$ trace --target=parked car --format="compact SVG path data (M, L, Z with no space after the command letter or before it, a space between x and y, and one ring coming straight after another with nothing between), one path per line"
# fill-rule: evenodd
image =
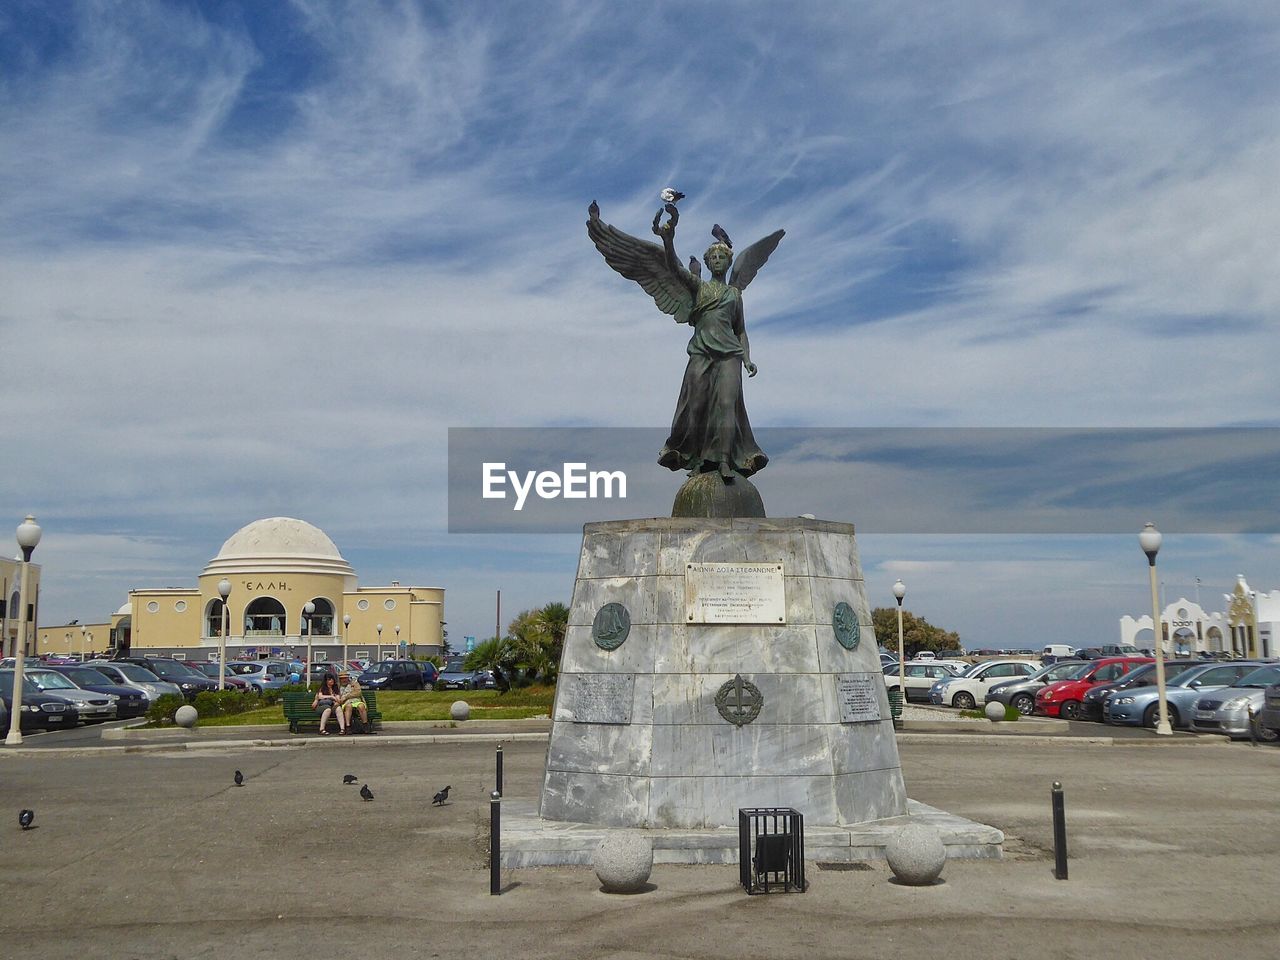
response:
M20 730L73 728L79 721L75 702L51 692L41 691L23 672L24 676ZM11 715L13 708L11 696L14 682L14 670L0 670L0 697L4 703L6 716Z
M1155 683L1155 665L1154 661L1130 671L1117 680L1111 682L1096 685L1088 690L1082 698L1079 719L1103 723L1105 719L1104 709L1107 702L1115 694L1120 691ZM1165 674L1167 683L1185 671L1200 665L1198 661L1190 660L1174 660L1165 662Z
M149 701L153 702L161 696L170 695L181 696L182 692L177 685L162 680L152 672L136 664L119 661L109 661L94 660L86 664L122 686L142 691Z
M420 662L412 660L385 660L375 664L359 675L358 680L361 686L376 690L398 689L415 690L422 690L435 681L436 673L434 665L430 663L431 672L425 675Z
M320 683L326 675L332 675L336 678L343 672L350 672L350 667L336 661L317 661L311 665L310 676L312 683Z
M1258 714L1258 723L1261 728L1280 735L1280 682L1267 688L1264 695L1263 709Z
M937 681L958 677L958 672L948 665L927 661L922 662L908 662L904 664L902 672L905 685L905 696L907 701L928 702L930 689ZM884 674L886 689L890 691L899 689L900 673L896 664L891 669L886 666Z
M215 683L215 689L219 675L219 663L210 661L183 661L184 664L196 670ZM227 689L244 690L248 688L248 683L230 672L229 668L222 673Z
M290 665L287 661L271 660L259 660L257 661L228 661L228 668L239 678L245 681L250 687L258 692L281 689L289 685L291 672Z
M1130 671L1150 661L1146 658L1128 657L1111 657L1091 661L1091 668L1076 677L1049 684L1036 693L1035 714L1072 720L1080 718L1081 700L1090 688L1098 684L1107 683L1118 679Z
M1100 645L1081 648L1077 651L1078 658L1093 660L1118 657L1135 657L1148 655L1148 651L1140 651L1135 647L1127 645Z
M116 696L116 719L131 719L144 715L147 711L150 701L144 693L131 687L119 684L102 673L86 665L76 664L72 665L49 667L67 678L77 686L83 690Z
M86 723L99 723L116 719L118 697L112 694L81 689L70 679L51 667L25 670L25 677L33 683L40 692L50 692L75 703L80 722Z
M165 681L176 685L187 700L193 700L201 692L217 690L216 681L211 681L197 670L176 659L159 657L128 657L116 662L132 663L144 667Z
M978 702L985 700L986 692L996 681L1029 676L1041 668L1039 661L996 659L974 664L958 676L937 681L929 690L929 703L947 705L962 709L973 709Z
M1015 707L1021 715L1030 715L1034 709L1036 693L1049 683L1071 678L1089 669L1088 661L1072 660L1064 660L1048 664L1029 676L998 682L990 687L985 696L985 703L996 702Z
M1267 688L1280 682L1280 664L1273 663L1254 669L1232 684L1194 700L1190 729L1200 732L1225 734L1235 739L1255 735L1260 741L1275 742L1280 736L1275 729L1263 726L1255 715L1262 711Z
M446 661L443 669L439 672L436 682L437 689L460 689L467 690L477 688L483 679L477 676L485 671L467 670L463 667L464 658L453 658Z
M1238 661L1227 665L1212 661L1204 663L1196 663L1166 681L1166 702L1172 727L1185 727L1189 725L1195 701L1208 693L1230 685L1263 664L1256 661ZM1104 706L1104 718L1106 722L1121 725L1141 725L1153 728L1158 724L1158 689L1154 683L1153 671L1143 674L1143 684L1116 691Z

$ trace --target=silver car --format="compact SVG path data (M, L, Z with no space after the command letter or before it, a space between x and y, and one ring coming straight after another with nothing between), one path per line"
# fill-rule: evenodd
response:
M251 688L259 692L284 688L289 685L290 665L287 661L264 660L260 661L229 661L226 668L249 684Z
M1264 664L1257 661L1237 661L1227 664L1210 662L1190 667L1170 679L1166 686L1166 698L1170 724L1175 727L1185 727L1190 724L1195 701L1220 688L1228 686ZM1103 713L1105 722L1121 725L1142 725L1153 729L1158 723L1158 688L1149 684L1117 692L1103 704Z
M1267 687L1280 681L1280 664L1273 663L1255 669L1232 684L1195 699L1191 720L1191 728L1198 732L1225 734L1233 738L1243 738L1256 734L1259 740L1270 742L1280 738L1280 734L1254 723L1254 714L1261 711Z
M88 723L105 722L116 718L118 697L112 694L94 692L82 689L65 676L55 671L36 669L25 672L26 676L42 692L50 692L69 700L75 704L81 722Z
M1029 676L995 684L987 692L984 699L986 703L999 702L1007 706L1014 706L1021 715L1032 715L1035 705L1035 693L1050 683L1067 679L1074 679L1077 674L1084 672L1092 666L1087 661L1069 660L1060 660L1042 668Z
M182 692L177 685L162 680L146 668L131 663L96 660L85 664L102 673L117 683L142 692L152 703L165 695L182 696Z

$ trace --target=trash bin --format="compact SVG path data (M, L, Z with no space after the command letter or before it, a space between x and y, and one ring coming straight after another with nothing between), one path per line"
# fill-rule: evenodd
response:
M902 728L903 700L902 690L895 688L888 691L888 695L891 711L892 721L896 730Z

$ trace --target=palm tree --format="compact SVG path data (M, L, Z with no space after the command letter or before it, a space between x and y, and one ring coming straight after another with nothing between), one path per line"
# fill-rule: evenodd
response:
M514 658L509 638L500 638L495 636L478 643L476 647L466 655L463 666L467 670L489 669L493 671L496 683L504 691L510 688L510 684L507 675L514 665Z

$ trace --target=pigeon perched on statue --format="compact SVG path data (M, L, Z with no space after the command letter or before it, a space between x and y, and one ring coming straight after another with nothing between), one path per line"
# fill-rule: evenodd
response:
M676 190L672 187L665 187L660 194L660 198L666 203L675 204L685 197L685 194Z
M712 231L712 235L718 242L722 243L727 247L732 249L733 245L726 231L718 224L713 224Z
M364 801L371 801L375 798L367 784L361 785L360 795Z
M353 774L347 774L343 776L342 781L344 785L353 785L358 781L358 777Z
M29 809L24 809L20 811L19 818L19 822L22 829L26 830L30 828L34 819L34 812Z
M447 799L451 786L448 785L433 796L432 803L434 805L443 805Z
M234 774L234 782L237 787L243 786L245 778L242 772L237 769Z

